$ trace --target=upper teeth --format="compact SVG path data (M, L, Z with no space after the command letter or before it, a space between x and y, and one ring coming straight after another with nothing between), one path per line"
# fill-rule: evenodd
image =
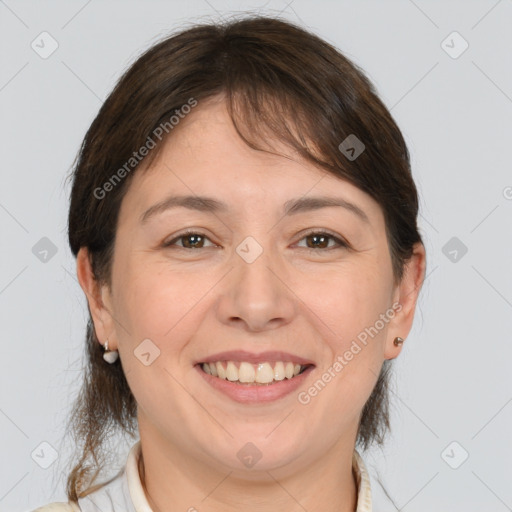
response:
M291 362L276 362L273 367L269 362L258 363L254 365L247 362L236 363L232 361L227 361L223 363L221 362L202 363L202 367L205 372L216 377L234 382L237 381L244 383L269 383L274 380L278 381L291 378L299 374L303 367L299 364L295 364Z

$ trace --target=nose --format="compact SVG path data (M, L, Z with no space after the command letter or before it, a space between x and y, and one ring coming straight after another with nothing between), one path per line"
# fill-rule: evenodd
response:
M251 263L235 252L232 260L234 267L224 281L224 286L220 291L217 312L220 322L249 331L258 332L274 329L287 324L291 321L296 310L296 296L287 284L287 272L270 250L265 250Z

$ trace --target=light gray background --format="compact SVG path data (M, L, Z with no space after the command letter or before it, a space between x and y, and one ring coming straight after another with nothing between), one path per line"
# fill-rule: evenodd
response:
M149 45L186 22L214 19L247 9L278 15L300 23L330 41L365 70L401 128L411 151L414 174L421 197L421 228L428 254L428 275L419 303L414 327L394 368L392 432L385 449L363 454L371 472L376 512L394 511L374 478L378 473L401 511L512 511L511 383L512 281L512 175L510 151L512 144L512 1L335 1L278 0L245 2L224 0L150 1L26 1L0 0L0 48L1 170L0 209L1 240L0 308L2 332L0 408L0 511L26 511L44 503L65 499L63 465L67 450L47 469L41 468L34 453L52 454L45 442L59 450L69 403L81 379L82 351L87 309L75 275L75 264L67 245L66 228L69 187L64 181L85 132L122 71ZM48 59L41 58L30 46L46 30L60 45ZM456 30L470 45L457 59L447 53L441 43ZM44 264L31 250L42 237L50 238L58 252ZM444 247L454 236L469 249L454 260L453 246ZM452 35L443 46L453 54L463 47ZM120 461L124 463L127 445L122 444ZM466 450L470 457L456 469L449 467L459 465Z

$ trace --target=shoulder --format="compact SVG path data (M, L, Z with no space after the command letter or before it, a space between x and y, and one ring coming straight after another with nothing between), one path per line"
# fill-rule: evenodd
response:
M80 512L79 508L76 504L72 503L58 502L45 505L34 510L31 512Z

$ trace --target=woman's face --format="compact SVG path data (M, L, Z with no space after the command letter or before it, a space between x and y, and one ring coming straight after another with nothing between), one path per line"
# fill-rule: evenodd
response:
M96 331L102 344L108 336L110 349L118 349L126 377L137 402L140 437L150 437L165 449L170 447L208 465L238 471L254 466L263 470L309 467L314 461L353 449L361 411L375 384L384 359L396 358L400 349L393 345L394 336L406 337L410 330L419 281L419 267L414 267L398 288L394 284L383 215L378 203L358 188L292 156L292 160L251 149L238 137L222 102L199 104L197 108L175 128L158 159L146 173L136 172L121 205L114 251L111 289L101 289L101 307L93 311ZM203 372L203 362L220 363L228 375L227 380ZM306 372L289 379L290 364ZM326 198L340 206L320 206ZM173 197L190 197L179 205ZM254 379L272 383L250 383ZM201 196L213 201L199 202ZM287 151L275 144L276 151Z

